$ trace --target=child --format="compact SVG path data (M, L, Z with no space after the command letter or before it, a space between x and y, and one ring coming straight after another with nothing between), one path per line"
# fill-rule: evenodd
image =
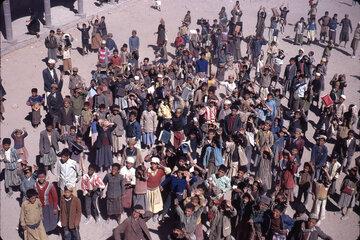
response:
M106 199L107 203L107 216L109 217L113 216L117 219L118 223L120 223L121 217L121 215L123 211L122 203L121 199L124 192L124 180L123 176L119 173L120 169L120 165L118 163L114 163L113 165L112 163L111 173L106 174L106 175L103 180L104 184L107 185Z
M90 36L89 32L91 27L89 22L89 26L87 28L87 26L84 22L82 25L82 28L79 28L79 24L77 24L77 29L81 32L82 50L82 55L87 54L90 50L89 42Z
M42 96L38 95L38 89L36 88L32 88L31 93L31 95L26 103L29 107L30 105L32 109L31 116L31 123L34 128L37 128L40 123L41 119L40 108L41 110L41 105L45 104L44 103L44 99Z
M63 72L71 74L72 70L71 52L71 46L64 46L62 53L63 57Z
M90 126L93 116L90 106L90 103L88 101L84 103L83 111L82 109L80 119L80 125L81 131L83 134L87 131Z
M60 118L61 130L62 134L66 134L69 133L70 129L70 127L75 125L76 120L75 119L75 115L73 110L71 106L71 101L66 98L64 100L64 109L63 107L60 111Z
M147 192L147 180L146 167L143 165L139 165L136 169L135 174L136 180L136 184L134 190L133 201L133 205L139 205L143 207L145 209L147 209L147 204L148 206L146 194Z
M14 141L14 149L15 149L18 156L22 161L22 163L27 164L28 154L28 152L24 145L24 140L28 135L24 127L22 130L18 129L16 129L12 132L11 136Z
M157 115L155 111L153 111L153 104L149 103L146 110L142 113L140 123L141 123L142 137L142 142L149 150L155 142L155 138L154 134L156 130L158 123Z
M135 158L133 157L127 157L126 159L125 166L122 167L120 171L120 175L122 175L124 179L124 184L125 188L124 189L124 193L122 199L122 204L123 208L128 209L130 209L132 205L132 201L133 189L136 183L135 168L133 167L135 162Z
M195 211L195 206L191 203L186 204L185 207L185 211L183 211L179 204L178 200L176 199L175 201L176 211L180 218L180 222L184 224L186 233L189 235L190 239L195 239L195 231L197 226L198 220L200 217L203 211L204 207L200 207L196 210Z
M98 222L99 216L99 212L97 202L98 197L100 196L101 192L105 187L105 185L102 180L97 174L95 171L96 170L96 166L91 164L88 168L88 173L83 175L81 183L81 187L83 192L83 194L85 197L85 204L86 218L87 216L86 223L90 222L91 216L91 210L95 211L94 212L94 218L96 222Z
M122 147L123 138L124 132L124 124L123 119L127 118L126 117L124 113L123 115L123 112L120 112L120 107L117 105L113 105L111 108L111 113L110 113L106 116L107 120L116 124L116 127L112 133L112 138L113 146L112 150L113 154L119 158L120 154L119 153Z
M31 166L27 166L23 168L23 173L20 186L21 195L22 195L24 202L26 199L26 192L30 189L35 189L36 177L37 179L36 173L34 173L32 172L32 168Z
M45 230L42 220L43 218L41 202L38 198L38 194L35 189L29 189L26 193L27 200L23 202L21 206L20 219L20 225L24 231L24 235L26 239L35 239L44 240L48 239Z
M17 164L19 160L21 161L18 156L15 149L11 147L11 140L8 138L4 138L2 142L2 148L0 154L0 161L3 161L5 164L5 189L9 197L13 194L13 188L19 186L20 184L20 178L18 174L17 168Z
M66 187L65 186L63 195L60 201L60 218L61 224L64 230L64 238L67 239L80 239L79 227L81 219L82 210L81 206L81 202L79 198L75 196L73 191L75 191L70 187Z
M308 200L309 188L310 190L312 179L312 175L313 173L311 164L308 162L306 162L305 161L303 170L299 172L300 178L299 176L299 181L298 183L299 187L297 196L297 200L300 202L302 202L302 196L304 195L304 202L303 202L306 206Z
M59 151L59 147L58 143L60 140L60 136L58 132L53 130L53 126L52 123L47 123L46 126L46 130L44 130L40 133L39 148L39 152L41 157L40 162L40 163L44 165L46 169L52 171L54 167L55 163L57 159L56 153Z

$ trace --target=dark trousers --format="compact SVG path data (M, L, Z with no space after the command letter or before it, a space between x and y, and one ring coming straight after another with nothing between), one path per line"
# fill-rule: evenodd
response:
M183 195L172 193L174 192L170 192L166 197L164 204L163 213L163 215L169 214L169 209L170 211L171 206L173 206L175 198L177 198L179 202L182 202L183 200Z
M306 184L305 185L299 186L298 192L297 199L299 202L302 202L302 196L304 196L304 202L302 203L306 204L308 200L308 191L310 187L310 185Z
M64 227L64 240L81 240L79 230L78 228L72 229L70 229L66 227Z
M93 210L94 216L96 219L99 215L99 213L97 205L97 200L100 194L99 195L99 191L92 191L88 194L90 195L85 195L85 205L86 217L90 217L91 215L92 210Z

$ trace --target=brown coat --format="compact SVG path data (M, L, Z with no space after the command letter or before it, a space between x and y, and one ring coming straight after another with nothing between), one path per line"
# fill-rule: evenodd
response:
M66 206L66 202L64 197L61 198L60 203L60 213L61 225L70 229L74 229L78 227L79 227L82 212L80 199L72 195L73 200L72 198L71 202L69 216L67 216ZM69 223L68 221L69 218Z
M115 240L121 240L121 234L124 234L124 240L151 240L151 236L147 226L146 223L152 216L151 212L146 211L138 220L136 220L131 216L124 220L120 225L115 228L113 232Z

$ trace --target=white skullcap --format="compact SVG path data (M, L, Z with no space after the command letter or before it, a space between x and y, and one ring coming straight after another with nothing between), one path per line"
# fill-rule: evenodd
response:
M232 102L231 101L227 99L227 100L224 101L225 106L226 105L230 105Z
M137 81L141 79L140 78L139 76L135 76L134 79L135 80Z
M50 64L55 64L56 62L57 61L53 59L49 59L48 62Z
M318 72L316 72L315 74L316 76L320 76L322 75Z
M157 77L159 78L163 78L163 75L162 74L158 74Z
M135 162L135 158L130 156L126 158L126 162L134 164Z
M154 163L159 164L160 163L160 159L156 157L152 157L154 158L151 158L151 163Z
M321 61L326 62L328 60L326 58L322 58Z
M346 100L346 96L345 95L341 95L340 98L344 98L342 99Z
M102 40L101 43L102 44L106 44L106 40Z

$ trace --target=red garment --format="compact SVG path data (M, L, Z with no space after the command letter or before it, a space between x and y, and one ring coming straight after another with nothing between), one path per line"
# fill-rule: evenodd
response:
M185 46L185 41L183 37L179 36L177 38L176 36L175 43L175 47L178 48L181 46Z
M297 171L297 165L296 163L289 169L288 167L285 171L283 175L282 182L283 188L288 189L293 189L295 186L296 185L295 180L295 175Z
M112 66L119 66L119 68L122 64L122 61L120 57L118 56L112 56L110 62Z
M147 184L148 189L153 189L159 187L160 184L162 179L165 175L165 173L163 169L158 169L157 168L156 173L152 174L152 170L150 169L148 169L147 176L148 177Z
M57 209L58 201L57 191L56 191L55 187L52 183L46 182L44 186L42 188L38 182L37 182L35 186L37 191L39 195L39 199L43 207L46 205L52 205L53 209Z

